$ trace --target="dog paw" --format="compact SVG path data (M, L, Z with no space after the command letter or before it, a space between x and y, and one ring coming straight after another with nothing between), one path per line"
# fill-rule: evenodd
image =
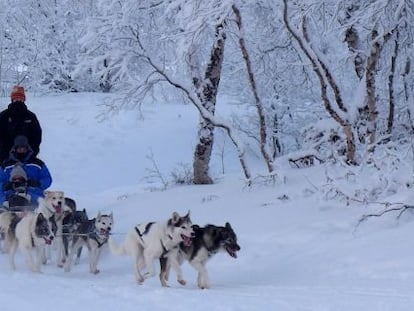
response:
M93 270L89 271L93 274L95 274L95 275L99 273L101 271L98 269Z
M207 284L198 284L198 286L199 288L205 290L203 289L208 289L211 287Z
M177 280L178 283L184 286L186 285L186 281L183 279L181 280Z

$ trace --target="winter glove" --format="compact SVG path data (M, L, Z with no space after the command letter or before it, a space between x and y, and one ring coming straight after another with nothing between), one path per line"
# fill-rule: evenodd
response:
M32 187L36 188L40 187L40 182L38 180L30 179L27 181L27 185L30 187Z
M13 183L11 182L7 182L3 184L3 190L6 191L12 190L13 186Z

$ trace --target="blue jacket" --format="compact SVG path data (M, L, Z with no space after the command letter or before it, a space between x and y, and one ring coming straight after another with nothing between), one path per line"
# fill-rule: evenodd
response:
M10 195L14 194L14 190L4 191L4 185L10 181L10 175L13 168L16 164L20 164L26 173L28 180L36 180L40 183L40 187L28 187L27 192L31 197L31 201L32 205L37 206L39 197L44 197L44 191L50 186L52 182L52 178L48 169L44 162L34 156L30 156L30 157L22 162L16 160L11 158L3 162L0 171L0 204L7 200Z

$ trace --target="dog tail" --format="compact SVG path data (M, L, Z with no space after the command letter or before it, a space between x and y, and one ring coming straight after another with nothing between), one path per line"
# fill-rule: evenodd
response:
M111 238L109 238L108 241L108 245L110 250L113 255L119 255L117 256L127 255L127 253L125 249L124 245L121 245L117 244L115 240Z

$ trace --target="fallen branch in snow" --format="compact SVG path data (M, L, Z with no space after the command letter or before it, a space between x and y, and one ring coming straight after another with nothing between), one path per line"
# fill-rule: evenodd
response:
M289 158L288 160L292 167L297 168L302 168L314 166L316 164L320 164L325 162L320 158L317 156L313 154L308 154L310 155L306 155L296 158Z
M356 228L363 222L372 217L380 217L388 213L398 211L397 220L401 217L403 213L409 209L413 209L414 205L409 205L401 203L393 203L385 202L383 203L379 203L377 204L382 204L386 206L386 208L380 212L378 213L366 214L361 217L358 222L356 226ZM389 206L393 206L396 205L395 207L391 207Z

